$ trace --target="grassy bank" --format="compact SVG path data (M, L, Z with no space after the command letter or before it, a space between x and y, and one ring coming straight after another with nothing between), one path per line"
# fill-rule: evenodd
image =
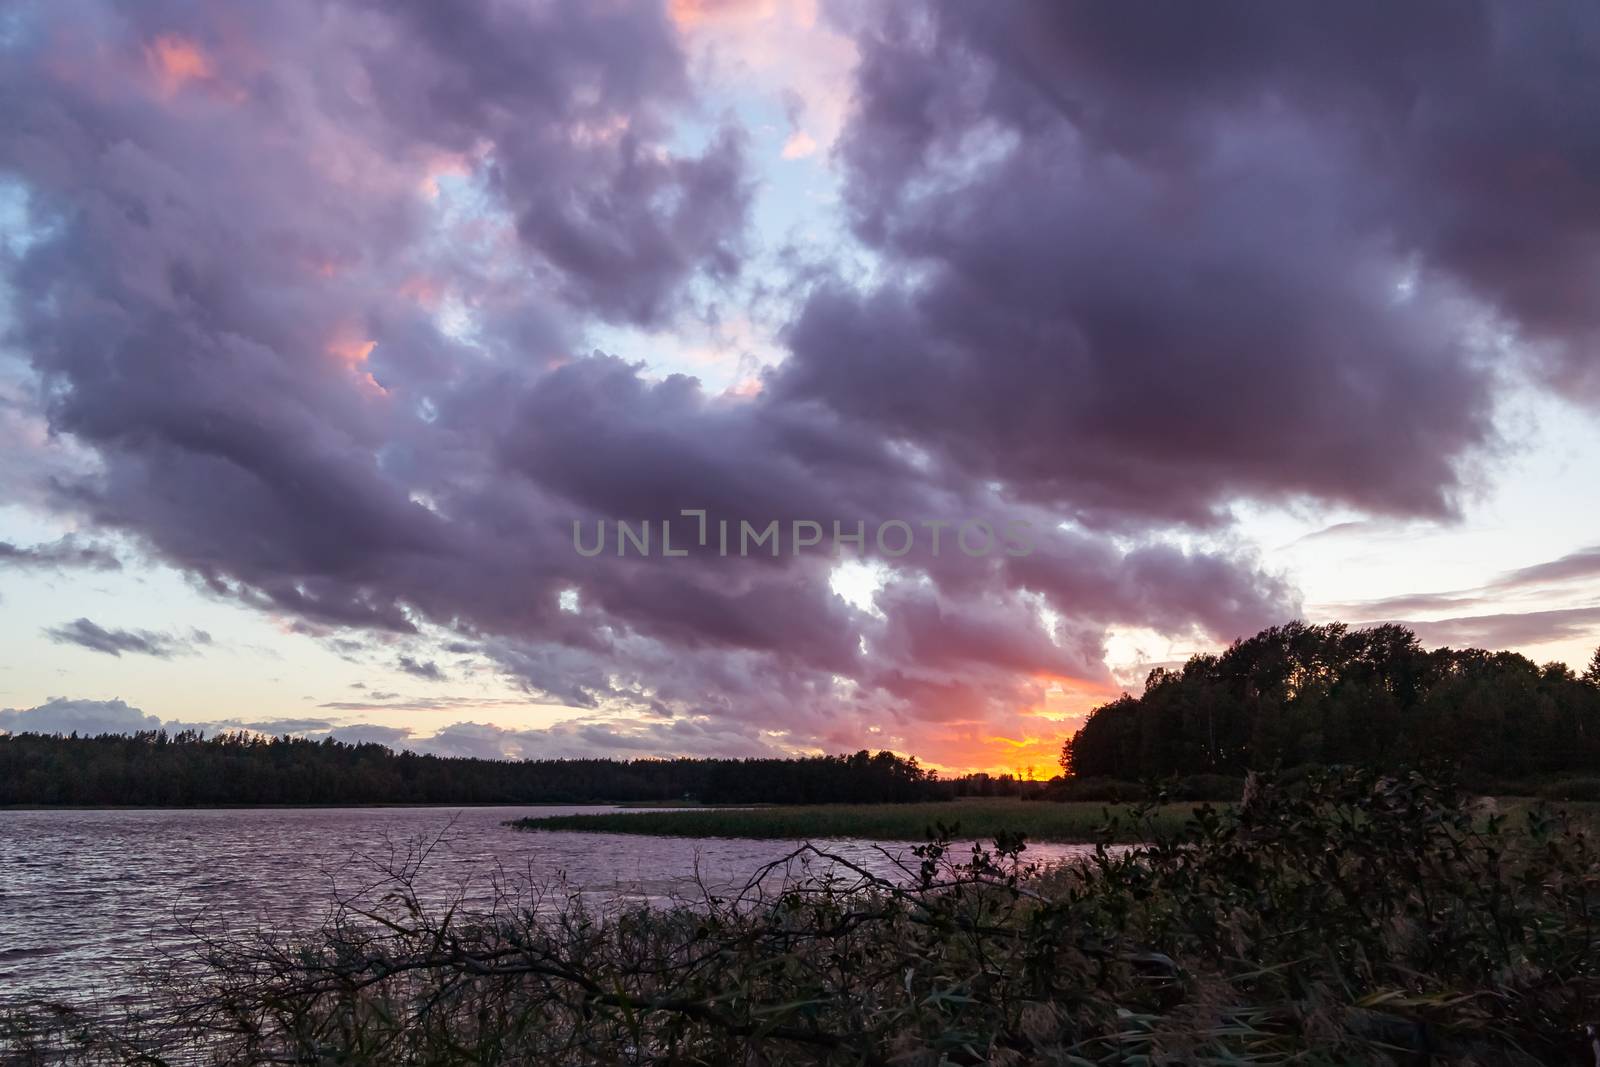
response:
M1117 820L1117 840L1147 840L1153 831L1174 833L1196 808L1196 804L1170 804L1154 809L1146 821L1134 823L1128 806L1093 803L1041 803L999 798L909 804L782 806L748 809L701 808L666 812L624 812L525 818L511 824L525 830L597 832L684 837L728 837L791 840L857 838L922 842L939 825L949 829L953 837L991 839L1001 834L1022 834L1032 841L1095 842L1111 816Z

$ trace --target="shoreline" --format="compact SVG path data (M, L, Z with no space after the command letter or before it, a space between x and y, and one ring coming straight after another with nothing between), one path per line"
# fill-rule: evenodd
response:
M553 801L525 802L516 801L472 802L398 802L383 802L292 804L278 803L274 804L112 805L52 805L46 804L0 805L0 813L12 811L142 811L263 810L334 810L411 808L428 809L451 809L517 807L537 808L604 807L627 810L676 809L686 807L680 803L664 802L658 805L646 802L588 801L561 802Z

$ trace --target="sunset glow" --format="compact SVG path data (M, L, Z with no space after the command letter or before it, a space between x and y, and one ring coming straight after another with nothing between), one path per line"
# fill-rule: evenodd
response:
M1062 746L1095 707L1142 689L1146 676L1288 619L1406 624L1427 644L1506 648L1579 667L1600 640L1600 511L1586 487L1600 463L1594 285L1600 233L1585 74L1548 59L1563 22L1463 13L1457 36L1402 19L1375 39L1301 33L1266 9L1153 30L1110 5L850 5L791 0L387 7L348 3L114 4L27 5L4 33L7 126L0 133L0 647L0 720L359 737L422 751L496 756L762 756L888 748L948 772L1057 774ZM595 554L575 549L574 526L615 535ZM618 550L620 526L649 532L651 552Z
M210 60L195 42L179 35L165 34L155 38L148 47L147 55L164 94L171 95L191 82L210 80L215 73Z

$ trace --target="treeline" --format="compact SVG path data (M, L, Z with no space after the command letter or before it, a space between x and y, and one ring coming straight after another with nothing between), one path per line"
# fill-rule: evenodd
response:
M1456 765L1475 780L1512 782L1600 771L1600 650L1581 678L1563 663L1536 664L1520 654L1476 649L1423 649L1413 632L1396 624L1353 630L1343 624L1311 625L1294 622L1234 643L1220 655L1196 655L1182 669L1151 671L1141 697L1126 696L1097 708L1063 749L1062 766L1069 776L1136 780L1200 774L1241 775L1249 770L1321 764L1350 764L1379 768L1442 762Z
M127 806L569 803L699 800L708 803L903 802L953 795L963 780L943 781L914 761L886 752L787 759L586 759L502 761L396 752L380 745L231 733L210 736L190 731L170 735L163 732L87 737L30 734L0 735L0 805L123 805Z
M839 803L909 802L933 799L938 776L920 767L914 759L904 759L887 750L871 754L864 750L849 756L827 756L803 758L696 761L709 763L701 798L713 803L747 804L776 802L810 804Z

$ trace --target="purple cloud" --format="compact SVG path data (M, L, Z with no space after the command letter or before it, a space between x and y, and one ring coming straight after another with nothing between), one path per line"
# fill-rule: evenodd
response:
M1600 606L1581 607L1522 612L1503 612L1406 623L1424 643L1493 649L1581 638L1592 633L1600 622Z
M136 732L161 729L161 720L117 699L106 701L53 698L45 703L29 709L0 709L0 730L12 733L68 734L75 733L85 736Z
M30 481L26 495L130 538L223 596L281 615L349 656L385 635L433 635L490 660L534 697L592 710L591 726L510 738L478 723L442 731L437 746L534 754L599 747L748 753L899 738L1024 734L1049 679L1112 687L1105 642L1115 626L1226 640L1296 613L1298 593L1228 536L1236 501L1337 504L1378 516L1450 516L1477 460L1497 449L1494 398L1508 373L1582 386L1595 322L1586 289L1600 224L1584 69L1600 22L1576 5L1429 7L1380 19L1378 7L1222 4L1204 17L1139 18L1103 5L889 6L836 12L862 53L838 156L852 237L877 265L867 285L831 269L769 282L794 294L784 360L745 398L592 351L600 327L667 329L749 272L755 173L738 121L709 121L675 30L659 5L375 5L348 0L224 8L81 1L29 9L0 69L0 169L25 192L31 243L2 262L16 304L10 339L40 381L37 416L99 462ZM973 558L918 549L886 569L871 611L834 594L827 557L580 558L571 523L671 518L687 507L731 520L1021 519L1039 534L1031 556ZM153 634L106 631L83 618L55 636L114 654L163 647ZM1494 367L1497 330L1536 354ZM432 679L445 670L416 652L399 668Z
M406 655L402 655L397 658L395 665L398 669L413 676L433 681L443 681L446 676L436 663L431 660L422 660Z
M131 630L103 627L86 618L81 617L71 622L44 630L46 636L56 643L75 645L88 650L118 657L125 653L151 656L163 659L198 652L200 647L210 645L212 639L206 631L193 630L187 635L177 635L141 629Z
M97 570L120 570L121 562L111 550L91 544L81 543L70 534L51 542L32 546L20 546L0 540L0 565L18 568L83 568Z

